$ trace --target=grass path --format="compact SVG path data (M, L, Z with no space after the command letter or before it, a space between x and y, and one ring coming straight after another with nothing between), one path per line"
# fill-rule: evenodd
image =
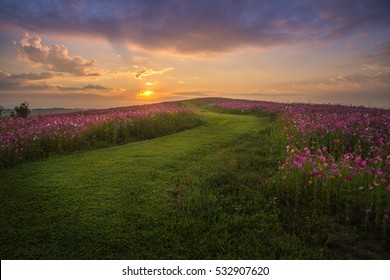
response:
M186 223L189 214L193 216L193 205L201 202L203 196L197 196L191 186L201 187L204 168L228 147L233 147L248 136L258 133L266 128L269 122L266 118L221 114L202 112L205 124L197 128L172 135L141 142L92 151L86 151L21 165L0 172L0 259L75 259L180 258L218 257L218 254L199 254L195 252L202 241L198 241L197 248L188 248L196 245L190 242L183 244L189 231L198 235L196 221L192 224ZM219 169L223 169L226 163L219 162ZM182 227L186 231L176 232ZM192 200L198 200L190 206ZM208 239L205 232L203 239Z

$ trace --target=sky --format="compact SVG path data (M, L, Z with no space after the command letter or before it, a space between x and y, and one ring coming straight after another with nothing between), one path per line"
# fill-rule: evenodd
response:
M0 105L6 108L12 108L24 101L29 102L31 108L104 108L203 97L222 97L284 102L340 103L390 108L390 0L284 0L280 1L238 0L60 0L0 0Z

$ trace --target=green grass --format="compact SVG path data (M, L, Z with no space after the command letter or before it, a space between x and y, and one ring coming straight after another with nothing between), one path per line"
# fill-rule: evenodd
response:
M385 258L384 250L364 241L349 228L344 228L325 219L315 219L305 212L293 213L281 203L279 198L266 182L271 171L277 169L279 159L270 142L270 120L265 117L225 114L198 111L203 119L203 125L183 132L150 140L91 151L84 151L24 164L0 171L0 259L310 259L333 258Z
M53 126L51 132L44 133L39 132L34 140L26 140L22 137L11 145L5 145L5 148L0 150L0 169L11 167L21 163L34 161L52 156L83 150L92 149L96 149L121 144L154 138L175 133L198 126L201 122L197 114L189 112L182 112L162 112L151 115L135 116L131 117L131 123L121 118L112 118L104 122L98 122L88 128L87 130L76 133L77 137L72 137L73 133L71 128L66 126L58 126L59 135L56 135L57 131ZM16 148L19 152L14 152Z

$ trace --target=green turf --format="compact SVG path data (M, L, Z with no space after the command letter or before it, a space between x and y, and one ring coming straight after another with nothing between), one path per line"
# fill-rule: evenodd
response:
M177 134L146 141L92 151L87 151L18 166L0 172L1 210L0 240L2 245L0 250L2 259L25 258L163 258L169 255L169 233L166 228L166 223L171 223L172 194L176 187L172 179L178 174L185 172L202 163L204 157L233 142L250 131L263 128L268 124L265 120L246 116L223 115L208 113L203 114L206 124L198 128Z
M278 203L278 197L264 187L270 171L277 168L279 159L275 155L268 137L270 121L265 117L212 113L198 110L203 119L203 125L183 132L150 140L91 151L84 151L17 166L0 171L0 259L299 259L340 257L332 252L328 245L338 243L337 235L330 242L320 226L313 221L290 229L291 224L283 218L289 210ZM317 226L316 238L310 238L310 230Z

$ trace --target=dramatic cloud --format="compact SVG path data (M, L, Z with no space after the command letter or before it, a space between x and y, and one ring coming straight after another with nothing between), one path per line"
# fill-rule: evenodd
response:
M358 32L370 32L374 30L388 30L390 22L389 12L390 4L389 0L329 0L325 1L297 0L264 1L252 0L197 0L175 0L169 1L139 0L75 0L71 1L45 0L21 0L19 1L2 1L0 8L0 18L3 23L14 24L32 32L88 35L104 37L111 41L124 42L147 49L165 50L183 53L215 53L233 50L246 46L261 48L275 45L322 41L342 38ZM87 67L90 61L76 59L78 63ZM84 74L79 67L76 73ZM59 48L58 52L62 53L63 49Z
M100 75L96 72L92 72L91 66L92 67L94 63L93 59L89 61L79 56L70 56L66 47L65 46L56 44L49 46L42 45L40 37L28 34L25 34L20 41L19 47L20 57L22 60L32 65L44 68L48 70L57 72L68 73L78 76L95 76Z
M174 69L174 68L171 67L162 69L160 70L154 70L150 68L138 66L139 65L132 65L131 69L128 72L133 78L138 79L142 79L142 78L154 75L160 75L165 73Z

